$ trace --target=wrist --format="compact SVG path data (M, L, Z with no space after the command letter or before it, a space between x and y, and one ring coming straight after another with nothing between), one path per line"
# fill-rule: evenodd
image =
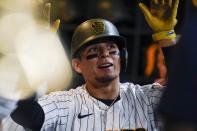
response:
M176 38L176 34L174 30L167 30L169 31L164 31L158 32L153 34L152 37L154 41L167 40L172 40Z
M163 40L157 41L158 45L162 48L168 47L176 45L177 41L176 43L176 39L167 39Z

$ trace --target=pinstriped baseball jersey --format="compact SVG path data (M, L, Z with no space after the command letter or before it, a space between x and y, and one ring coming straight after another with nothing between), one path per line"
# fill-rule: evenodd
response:
M117 101L110 106L108 106L102 102L96 99L89 95L85 88L85 84L75 89L72 89L69 91L54 92L39 99L39 103L42 107L45 113L45 121L42 127L41 131L125 131L132 131L137 129L140 131L148 130L149 131L155 131L160 130L158 125L158 121L155 119L153 111L157 105L162 91L161 86L156 85L156 84L141 86L129 83L120 84L120 100Z
M0 96L0 120L1 120L5 117L9 115L17 106L17 102L19 101L15 100L11 100L4 98Z

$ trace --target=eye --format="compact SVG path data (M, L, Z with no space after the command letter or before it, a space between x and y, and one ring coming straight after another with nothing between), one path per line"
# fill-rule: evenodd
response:
M119 48L118 48L117 44L113 43L110 44L109 43L107 47L110 52L119 52Z
M98 53L99 49L96 47L91 47L87 50L86 59L88 60L93 59L98 57Z
M116 49L117 48L116 44L108 44L107 48L110 49Z
M98 53L98 48L97 47L93 47L89 49L88 48L87 54L93 54Z

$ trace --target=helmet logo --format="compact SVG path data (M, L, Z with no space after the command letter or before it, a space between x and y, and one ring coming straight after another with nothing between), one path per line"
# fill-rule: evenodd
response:
M97 34L100 34L104 32L105 28L104 23L102 22L96 21L94 22L93 22L91 26L93 28L91 28L93 31L94 32Z

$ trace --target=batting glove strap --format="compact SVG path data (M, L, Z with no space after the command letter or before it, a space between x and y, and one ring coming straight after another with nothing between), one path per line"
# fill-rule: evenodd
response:
M153 34L152 37L154 41L165 40L171 40L176 38L176 34L174 30L170 30L168 31L163 31L156 33Z

